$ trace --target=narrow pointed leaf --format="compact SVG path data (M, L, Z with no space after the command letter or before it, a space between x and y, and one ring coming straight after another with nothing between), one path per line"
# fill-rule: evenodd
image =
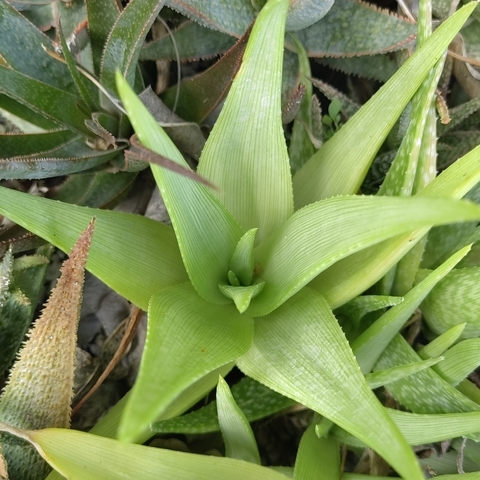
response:
M229 264L237 243L243 232L232 216L204 185L152 164L152 170L173 224L185 267L194 286L202 297L216 303L229 303L216 286L221 283L226 283ZM171 140L136 96L122 77L117 75L118 88L131 122L141 143L148 148L188 168L187 164Z
M201 156L198 171L219 187L220 192L216 194L221 201L238 220L244 229L258 227L257 242L261 242L279 228L293 212L292 188L289 162L280 115L281 108L280 99L285 19L288 7L288 0L270 0L262 10L253 27L239 72L235 78L222 111L207 141Z
M247 286L251 284L253 275L254 265L254 256L253 251L257 229L250 229L241 238L238 243L230 264L230 268L235 274L240 281L242 285Z
M428 414L419 414L390 409L385 409L404 436L408 443L412 445L421 445L450 439L475 433L480 431L480 412L458 413ZM361 446L351 436L342 431L337 427L333 427L332 432L335 437L341 442L345 442L349 445L354 445Z
M255 421L286 409L294 404L294 401L272 390L248 377L244 377L230 389L236 403L245 415L249 422ZM212 401L211 403L197 410L179 417L164 420L152 423L151 430L156 433L173 433L198 434L219 431L220 427L218 420L217 412L216 401Z
M134 85L135 74L137 63L142 45L151 26L166 0L132 0L128 4L117 18L113 27L108 36L103 53L100 78L102 85L113 91L115 87L115 75L116 69L120 71L130 85Z
M228 386L224 379L220 376L216 393L218 417L222 435L225 443L226 457L235 458L260 465L260 457L254 434L246 417L236 403Z
M467 254L470 248L466 247L454 255L426 278L406 294L403 302L390 309L355 340L352 345L352 349L363 372L368 373L392 339L401 329L423 300L435 286L440 281L447 276L463 257Z
M338 480L340 473L340 449L337 441L331 437L323 437L319 438L315 432L315 425L311 424L306 430L301 439L295 463L293 480L313 480L317 479L328 480Z
M143 46L140 55L140 60L153 60L164 59L177 61L177 52L181 61L193 61L201 59L210 58L223 53L232 47L235 42L235 38L223 33L201 26L197 23L188 21L183 23L178 29L174 31L172 36L168 35Z
M350 300L371 286L388 272L410 249L421 238L427 233L428 229L422 229L386 242L381 245L367 249L338 262L321 274L311 283L311 287L320 292L334 308L335 308ZM442 173L418 194L419 197L440 198L461 198L475 186L480 180L480 145L457 161Z
M255 284L247 286L223 285L219 285L220 290L227 298L231 298L234 302L237 309L240 313L244 313L248 308L252 299L258 296L261 292L265 286L265 282L260 282Z
M10 250L6 253L2 261L2 268L1 279L7 279L6 289L2 290L0 302L0 349L2 353L0 361L0 374L4 374L7 368L11 366L19 349L32 320L38 301L39 295L43 288L45 275L48 263L48 258L53 250L48 246L37 250L38 263L30 265L20 269L21 261L34 261L34 256L18 258L15 262L14 270L9 274L4 269L4 262L8 262L11 257Z
M85 103L93 111L100 109L99 94L97 87L78 70L73 54L70 51L62 29L61 23L59 23L57 34L60 38L60 42L62 49L62 55L66 62L70 73L77 88L78 92Z
M451 328L436 338L424 347L419 350L418 351L419 356L424 359L441 355L457 341L464 329L466 324L462 323Z
M60 144L53 148L48 152L38 154L12 157L0 160L0 178L7 179L11 178L18 179L38 179L69 174L79 172L105 164L120 154L121 150L96 150L87 145L84 140L77 135L64 144Z
M69 130L55 130L49 132L34 134L8 134L0 136L0 140L2 147L0 154L0 158L6 158L16 156L21 156L42 153L52 149L70 140L77 135Z
M88 19L88 28L91 46L95 72L99 75L100 71L102 54L108 37L121 12L118 4L116 0L86 0L86 8Z
M445 360L435 367L434 370L452 385L456 386L476 369L480 364L480 339L476 338L472 338L463 341L452 347L443 354Z
M388 384L387 389L399 402L414 413L445 413L466 412L480 410L480 405L471 400L461 393L442 378L430 368L416 374ZM416 362L421 359L401 335L396 335L387 347L373 369L381 370L408 363Z
M256 320L254 338L250 350L236 361L238 366L248 375L282 394L291 398L321 414L359 438L380 454L405 478L410 480L423 478L413 453L368 386L361 372L345 337L330 309L324 299L310 289L305 288L268 316Z
M176 105L175 113L186 120L198 123L202 122L214 109L221 101L227 93L232 81L240 66L242 58L248 38L248 32L230 49L229 49L221 59L211 67L198 75L183 81L177 86L173 86L162 94L162 99L168 107L172 108ZM178 92L178 103L176 103L177 97Z
M65 477L77 480L120 480L133 477L137 480L152 480L160 478L174 478L178 480L223 480L227 478L234 480L287 480L285 476L271 469L240 460L200 455L138 445L127 444L95 435L72 430L58 429L48 429L36 431L20 431L7 426L1 428L7 429L32 442L46 460ZM72 456L72 450L77 453Z
M66 65L54 59L46 53L42 46L43 45L49 50L54 50L52 41L14 8L9 2L2 0L0 4L0 54L15 71L72 94L76 93L75 85Z
M417 373L438 363L443 361L445 357L439 357L435 358L432 358L425 360L395 367L385 370L369 373L364 376L366 380L372 390L380 387L389 383L409 376Z
M78 106L81 102L78 97L64 91L5 67L0 66L0 89L9 96L40 114L60 125L70 129L86 136L92 136L90 132L86 127L84 123L86 116Z
M480 208L470 203L457 203L448 200L404 197L352 197L337 197L312 204L296 212L281 229L277 236L257 248L256 260L263 270L259 277L267 282L261 295L252 301L250 308L253 315L263 315L270 312L305 285L322 271L340 259L360 250L407 231L413 231L420 226L478 218ZM321 223L322 229L317 228ZM369 228L365 229L367 223Z
M373 98L316 153L294 177L295 206L299 208L314 201L340 193L356 193L375 155L391 129L410 99L430 70L435 64L470 14L475 5L471 4L464 7L442 24L426 42L378 92ZM404 78L409 78L408 85L404 83Z
M96 231L86 268L116 291L143 309L147 310L150 297L166 286L186 281L187 276L181 260L173 230L169 227L144 217L122 213L69 205L21 193L5 188L0 188L0 213L65 251L69 251L84 228L92 217L96 217ZM64 228L67 221L69 229Z
M146 429L152 421L156 419L183 390L209 372L232 361L246 351L250 344L253 331L253 322L248 317L242 316L236 311L233 305L222 306L207 302L201 299L190 284L182 284L165 289L151 299L149 310L149 319L146 344L138 377L127 404L119 430L119 438L125 441L132 441Z
M0 420L16 427L37 429L51 427L69 428L74 376L77 336L77 328L80 316L84 278L84 271L93 234L94 223L93 220L79 238L61 269L61 276L52 292L46 305L31 331L10 373L8 382L0 398ZM31 446L19 444L17 440L9 436L2 435L1 440L3 453L8 463L8 470L11 478L33 479L46 474L49 469Z
M239 37L244 33L255 17L255 10L249 0L215 0L211 1L197 0L167 0L167 6L190 18L203 26L223 32L233 36Z

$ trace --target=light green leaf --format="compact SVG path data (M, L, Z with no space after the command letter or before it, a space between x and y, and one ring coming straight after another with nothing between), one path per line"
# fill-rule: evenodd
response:
M429 328L437 334L441 334L453 326L465 322L466 325L460 337L461 339L478 337L480 334L480 321L478 313L480 306L480 268L476 267L455 269L441 282L437 285L423 302L420 308Z
M264 280L259 282L248 286L234 285L225 285L219 284L218 286L221 292L228 298L233 300L237 309L239 313L244 313L248 308L250 304L252 299L258 296L262 291L265 285Z
M250 344L253 331L253 322L248 317L240 316L233 305L222 306L210 303L201 299L190 284L186 283L165 289L153 297L150 303L146 345L137 380L127 403L119 430L119 438L125 441L134 441L170 404L184 390L209 372L232 361L246 351Z
M34 444L42 456L58 471L67 478L78 480L122 480L128 478L138 480L155 480L159 478L167 478L179 480L223 480L227 478L234 480L286 480L287 477L268 468L251 463L229 458L198 455L163 449L123 443L96 435L65 429L49 429L34 431L24 431L1 425L2 430L7 430Z
M412 247L417 241L425 235L428 229L422 229L362 251L336 263L313 281L310 286L321 293L327 300L333 308L338 307L367 289L387 273ZM445 170L432 182L419 193L417 197L444 198L461 198L475 186L480 180L480 164L479 159L480 145Z
M431 369L427 369L416 374L388 384L387 389L399 402L414 413L445 413L468 412L480 410L480 406L462 394ZM401 335L396 335L384 351L374 368L375 371L391 368L396 366L421 360L417 354Z
M315 425L311 424L306 430L301 439L295 463L294 474L294 480L315 480L319 479L326 480L338 480L340 473L340 449L338 443L334 438L326 436L319 438L315 432Z
M272 390L248 377L244 377L232 387L231 391L236 403L245 415L249 422L255 421L286 409L294 404L294 401ZM218 421L216 406L216 401L212 401L211 403L197 410L182 416L165 420L154 422L151 427L152 431L156 433L175 433L196 434L214 432L220 429Z
M460 413L424 414L419 414L386 408L387 412L404 436L407 441L410 445L419 445L437 442L462 436L467 436L480 431L480 412ZM334 436L341 442L354 446L361 446L360 442L339 428L334 426L331 431Z
M282 225L293 212L293 199L289 161L281 121L280 93L281 89L284 34L284 28L288 5L288 0L269 0L257 18L250 36L240 69L235 78L221 113L207 141L200 159L198 172L219 187L218 198L238 220L244 229L258 227L257 242L262 242Z
M254 266L254 256L253 251L257 229L255 228L247 231L241 238L238 243L230 263L230 269L236 276L243 286L249 286L252 282Z
M257 248L256 260L262 270L259 277L267 282L263 292L251 302L250 311L255 316L267 314L295 293L321 272L340 259L374 244L408 231L413 231L423 225L455 222L479 217L480 209L474 204L457 204L448 200L404 197L363 197L357 196L343 197L339 196L312 204L298 211L289 219L276 236Z
M444 357L438 357L395 367L380 371L369 373L364 376L366 380L372 390L392 382L417 373L444 360Z
M222 434L225 444L225 453L227 457L238 459L253 463L260 464L260 457L254 434L246 417L236 403L228 386L224 379L220 376L216 392L218 418Z
M236 246L243 232L232 216L204 185L153 164L152 170L173 224L185 267L192 283L200 296L215 303L226 303L230 302L221 293L216 285L227 283L227 274L230 262ZM157 153L164 156L185 167L189 168L182 156L171 140L130 88L121 75L117 75L118 89L132 124L142 144Z
M477 4L473 3L462 8L439 27L420 50L416 52L355 116L346 123L305 165L295 176L293 180L296 209L317 200L341 193L353 193L357 192L374 157L389 132L412 96L419 87L425 77L438 60ZM405 84L405 78L410 80Z
M71 205L49 200L4 188L0 188L0 210L1 214L21 225L66 252L70 251L77 238L92 218L96 217L96 230L87 265L87 269L116 291L143 309L147 310L149 299L163 287L183 282L188 278L181 260L173 230L165 225L141 216ZM64 228L67 221L69 228Z
M321 414L362 440L386 459L399 474L410 480L423 478L413 454L366 383L343 333L325 300L309 288L305 288L268 316L256 319L254 337L250 350L237 360L237 365L248 375L282 394L291 398Z
M452 347L442 355L446 359L434 368L435 371L450 384L455 386L463 380L480 365L480 338L471 338L463 341Z
M461 323L451 328L436 338L424 347L417 351L420 357L424 359L441 355L457 341L464 329L466 325L465 323Z
M355 340L352 345L352 349L363 372L368 373L394 336L398 333L416 309L437 283L447 275L469 251L471 247L466 247L454 255L426 278L406 294L402 303L393 307L384 314Z

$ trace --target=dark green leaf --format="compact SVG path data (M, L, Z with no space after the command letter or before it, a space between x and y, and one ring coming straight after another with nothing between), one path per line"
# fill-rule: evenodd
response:
M416 26L403 18L363 2L355 0L336 0L328 14L315 24L297 33L298 37L311 57L334 56L372 55L406 48L415 39ZM348 28L348 35L344 34Z
M5 67L0 66L0 89L9 96L49 119L60 125L65 126L83 135L91 136L91 132L85 127L84 120L87 118L85 114L79 107L80 99L64 91L46 84Z
M72 94L76 93L76 88L66 65L48 55L42 46L43 45L49 50L54 50L52 41L29 22L5 0L0 0L0 54L14 70L27 76ZM1 86L4 81L0 81Z
M196 23L188 21L182 24L177 30L173 32L173 38L168 35L152 42L146 44L142 49L140 55L140 60L150 60L165 59L177 61L177 50L181 61L191 61L206 58L210 58L216 55L226 52L235 43L235 39L230 36L220 32L203 27Z
M167 5L171 8L190 18L201 25L238 37L242 35L255 18L255 10L249 0L167 0Z
M207 70L196 76L182 81L178 87L176 86L171 88L162 94L162 99L168 107L172 109L176 106L175 113L186 120L198 123L201 123L207 116L219 103L226 94L236 73L238 72L248 37L248 33L240 39L219 61ZM178 103L176 103L177 93L179 91Z

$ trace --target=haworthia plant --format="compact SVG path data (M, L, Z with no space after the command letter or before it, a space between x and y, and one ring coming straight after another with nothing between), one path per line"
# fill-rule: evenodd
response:
M53 429L30 431L3 424L0 429L34 444L43 458L64 476L79 478L118 478L118 472L148 479L159 473L180 478L211 477L285 478L282 473L233 459L213 459L135 445L151 435L151 422L179 414L192 404L194 386L211 387L221 368L229 370L234 362L247 375L281 395L308 407L326 418L318 427L310 427L302 442L294 472L295 478L306 478L319 468L314 453L317 447L329 452L324 475L339 476L338 441L327 433L333 422L358 441L376 451L405 479L419 480L424 477L406 438L372 390L353 351L331 310L372 286L431 226L480 220L480 206L460 199L479 179L478 150L474 150L413 197L355 196L378 149L404 108L475 7L468 4L444 23L366 106L362 108L307 161L292 180L288 154L281 122L282 60L289 5L288 0L269 0L257 16L240 66L219 118L203 149L198 170L218 191L154 164L152 170L173 224L172 228L138 216L79 207L0 188L0 213L67 251L94 215L96 231L87 268L149 314L147 338L136 385L100 430L120 441L78 432ZM465 252L459 252L410 292L391 310L398 322L376 349L370 363L381 355L370 380L375 387L393 379L388 388L415 411L431 411L414 395L406 395L398 385L418 386L418 378L429 378L440 392L436 400L451 402L444 411L472 411L477 405L430 369L438 358L421 360L396 333L429 289L458 261ZM117 133L127 132L130 121L142 145L184 167L189 168L181 153L135 93L142 83L134 63L144 31L153 19L146 12L122 47L121 74L115 75L116 87L129 121L117 113ZM259 460L246 420L223 384L219 388L220 425L232 456ZM173 1L167 4L196 18L205 13L204 23L239 37L246 30L245 18L257 15L251 3L237 0L238 16L233 20L222 15L226 3ZM103 36L97 21L98 45L105 42L108 61L98 64L103 78L113 90L114 37ZM359 284L341 284L342 295L330 293L337 285L328 271L347 261L347 274L363 277ZM108 20L116 37L123 29L130 13L141 3L136 0L117 16L112 8ZM61 118L79 131L85 127L77 119ZM305 55L299 45L300 70L305 76ZM385 316L371 326L382 333ZM379 269L372 268L374 254L378 254ZM218 16L213 25L211 11L216 5ZM232 441L241 430L240 448ZM106 110L115 111L108 101L102 100ZM365 338L360 335L356 340L363 346Z

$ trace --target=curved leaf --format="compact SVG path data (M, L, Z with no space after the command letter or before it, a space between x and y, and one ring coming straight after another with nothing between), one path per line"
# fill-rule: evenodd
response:
M359 438L385 458L405 479L411 480L423 478L414 455L401 435L365 381L346 339L327 303L319 294L305 287L297 294L267 317L256 319L253 342L249 351L236 361L239 368L254 379L310 408L324 416Z
M221 191L215 194L226 207L238 220L244 229L258 227L257 242L261 242L279 228L293 212L292 186L289 162L280 115L280 100L285 18L287 13L288 0L270 0L261 11L252 30L239 72L235 78L220 115L206 143L199 162L198 172L218 186Z
M52 41L14 8L9 2L2 0L0 4L0 54L11 68L20 73L56 88L72 94L76 93L76 87L66 65L48 55L42 46L43 45L49 50L54 50Z
M87 117L82 109L79 108L80 100L78 97L64 91L5 67L0 66L0 90L17 101L28 107L34 111L59 124L85 136L92 137L91 133L86 127L84 122Z
M474 204L441 199L431 199L416 197L337 197L312 204L296 212L286 223L278 233L264 244L257 247L256 260L260 265L260 278L266 282L264 290L257 298L252 300L249 312L256 317L270 312L332 264L355 252L407 231L413 231L421 226L456 222L462 220L473 220L479 217L480 209Z
M414 41L416 30L416 25L386 10L380 9L370 4L356 0L336 0L332 7L325 17L313 25L297 33L300 40L311 57L339 57L380 54L405 48ZM345 34L346 25L348 25L348 35Z
M286 30L290 32L305 29L313 24L317 22L327 14L334 4L334 0L292 0L290 3L286 26Z
M48 241L64 251L69 251L80 233L94 216L97 220L95 236L91 249L87 269L124 297L146 311L150 297L164 287L186 281L187 276L181 260L173 230L165 225L141 216L77 206L41 198L0 187L0 213Z
M165 2L165 0L132 0L128 4L117 18L113 27L110 32L104 48L101 66L101 70L100 81L107 89L114 90L116 85L115 80L115 72L119 70L130 85L134 85L135 74L137 63L142 45L151 26Z
M173 32L172 36L167 35L157 40L151 42L144 45L140 53L140 60L153 60L164 59L177 61L177 51L181 61L193 61L201 59L210 58L225 52L232 47L235 42L235 38L220 32L206 28L194 22L186 21L178 29Z
M404 297L404 301L390 309L378 319L357 338L352 344L352 349L363 372L368 373L392 339L401 329L417 308L422 301L436 285L439 282L449 273L468 252L470 248L466 247L455 254L437 269L407 293Z
M255 17L255 11L250 0L167 0L167 6L190 18L196 22L206 27L220 31L229 35L239 37L244 33Z
M186 120L198 123L200 123L207 117L223 98L230 87L232 80L240 67L241 59L245 50L246 43L248 39L248 35L244 35L231 49L229 49L221 59L211 67L198 75L183 81L177 86L173 86L162 94L162 99L169 108L174 108L178 92L178 102L176 105L175 113Z
M111 160L120 154L121 149L115 150L111 149L107 150L96 150L87 145L84 140L76 136L65 143L59 145L48 152L31 155L6 158L0 160L0 178L5 179L13 178L16 179L39 179L79 172L93 168L102 165Z
M55 148L60 144L64 144L77 135L69 130L54 130L42 133L30 134L8 134L0 136L0 142L2 146L0 154L0 158L5 158L44 153Z
M375 155L399 116L428 73L438 60L475 7L470 3L458 11L437 29L421 49L417 51L377 93L298 171L293 180L296 209L317 200L341 193L356 193L360 186ZM405 84L405 78L410 80Z
M227 478L234 480L288 480L285 476L271 469L243 461L221 457L199 455L163 449L123 443L96 435L72 430L60 429L49 429L34 431L22 431L1 425L2 430L7 430L33 443L43 457L58 471L65 477L77 480L122 480L126 478L134 478L138 480L154 480L160 478L173 478L177 480L223 480Z
M86 0L86 8L88 20L88 29L90 41L92 49L92 55L95 72L99 74L101 66L102 53L103 53L107 39L121 12L118 4L116 0Z
M478 337L480 334L480 320L478 315L480 304L480 268L474 267L469 268L457 269L453 271L441 282L432 291L424 301L421 306L422 313L428 325L435 333L440 334L457 324L465 322L466 325L460 337L461 339Z
M224 379L220 376L216 392L218 419L225 445L225 452L227 457L240 459L249 462L260 464L260 457L254 435L250 425L246 417L236 403L228 386Z
M339 306L366 290L387 273L412 247L415 243L427 233L427 229L420 230L388 241L378 246L369 248L338 262L321 274L311 283L311 287L320 292L334 308ZM442 198L461 198L475 186L480 180L480 145L445 170L432 182L419 193L417 197Z
M231 303L220 291L216 285L226 283L231 258L243 232L235 219L204 185L153 164L152 170L173 224L184 263L192 284L202 297L216 303ZM119 74L117 78L119 91L130 119L139 139L143 145L185 167L189 168L182 156L171 140Z
M294 401L272 390L248 377L244 377L230 389L236 402L250 423L286 409L294 404ZM217 412L216 401L212 401L207 405L190 413L174 418L155 422L150 426L153 433L173 433L198 434L219 431L220 427L218 420Z
M249 348L253 332L253 320L239 314L233 305L217 305L201 299L189 283L166 288L152 298L149 308L149 318L146 344L137 380L133 388L124 411L118 434L121 441L133 441L146 430L151 422L157 418L182 391L209 372L234 360Z

